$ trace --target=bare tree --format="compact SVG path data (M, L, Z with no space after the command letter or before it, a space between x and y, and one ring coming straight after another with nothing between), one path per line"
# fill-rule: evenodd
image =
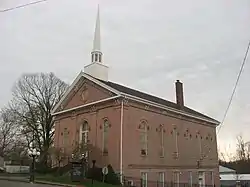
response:
M240 160L248 160L250 159L250 155L248 149L247 150L247 145L242 136L243 135L238 135L237 138L237 150L236 148L237 158Z
M18 125L15 120L13 113L10 110L6 109L2 109L0 112L0 156L5 156L14 146L16 141L17 142L18 140L18 135L19 129Z
M53 157L53 161L54 160L58 163L56 163L58 167L61 167L61 163L66 159L68 155L63 151L63 148L56 147L52 147L50 150L51 156Z
M79 143L81 144L76 145L74 149L73 148L72 157L75 160L82 160L84 158L88 159L86 158L88 158L91 151L92 151L91 148L92 146L89 144ZM88 161L87 159L86 161Z
M22 129L22 133L26 136L27 143L33 142L38 149L39 147L41 154L41 160L44 166L47 166L48 156L48 151L53 141L54 131L54 126L53 119L51 115L52 110L62 97L67 88L67 84L66 84L58 78L52 73L44 74L46 73L40 73L38 74L31 74L23 75L19 80L14 87L13 92L13 99L10 104L10 110L16 115L17 123L21 125Z
M229 150L231 150L231 146L229 143L229 145L224 147L224 151L220 151L218 148L219 158L220 160L226 162L232 162L236 160L235 156L236 155Z

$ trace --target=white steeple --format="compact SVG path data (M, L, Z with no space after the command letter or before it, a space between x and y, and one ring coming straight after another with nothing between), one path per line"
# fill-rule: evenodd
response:
M96 21L95 30L94 36L93 47L91 54L91 60L92 64L94 62L100 62L101 64L102 60L101 44L101 40L100 25L100 16L99 9L99 5L98 3L98 8Z
M99 9L99 5L98 3L98 8L96 22L95 31L93 44L93 48L92 52L97 51L101 51L101 40L100 25L100 16Z
M98 7L96 22L94 35L93 48L91 54L91 63L88 65L84 67L84 72L98 79L108 81L108 66L104 65L103 63L103 59L102 57L103 55L101 51L101 41L100 22L100 15L99 4Z

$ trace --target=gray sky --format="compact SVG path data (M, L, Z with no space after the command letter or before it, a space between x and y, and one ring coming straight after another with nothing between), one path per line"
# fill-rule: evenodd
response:
M110 80L171 100L175 100L174 80L179 79L184 82L185 104L190 107L196 109L217 119L221 120L229 100L250 36L250 0L126 0L102 0L100 4L101 14L102 47L104 54L104 62L110 66ZM0 94L0 107L5 105L11 97L11 89L16 80L24 73L31 72L53 72L64 81L70 83L84 66L90 62L90 57L98 0L47 0L49 1L8 12L0 13L0 84L2 88ZM250 91L250 85L248 81L250 77L250 56L243 72L233 103L219 135L219 141L222 151L224 146L234 142L236 135L242 133L245 138L249 135ZM33 0L0 0L0 10L27 3Z

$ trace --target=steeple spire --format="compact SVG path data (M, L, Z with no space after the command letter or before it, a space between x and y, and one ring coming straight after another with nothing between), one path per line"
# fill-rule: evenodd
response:
M103 63L103 61L101 49L101 45L100 26L100 21L99 4L97 14L96 23L94 36L93 47L91 54L91 63L85 66L84 69L84 73L85 73L92 76L93 77L104 81L108 81L108 77L109 67Z
M101 42L100 25L100 16L99 3L98 5L97 16L96 20L95 31L94 35L93 48L91 53L92 61L91 59L92 63L94 62L97 62L102 63L102 57L101 46Z

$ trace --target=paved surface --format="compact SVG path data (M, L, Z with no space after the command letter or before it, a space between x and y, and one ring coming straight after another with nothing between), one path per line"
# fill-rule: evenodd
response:
M32 184L23 182L14 181L0 180L0 187L58 187L60 186L52 185L36 184Z

